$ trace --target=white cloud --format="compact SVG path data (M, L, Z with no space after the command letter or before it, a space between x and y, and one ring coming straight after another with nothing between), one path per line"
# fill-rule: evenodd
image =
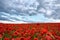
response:
M42 8L41 8L37 11L39 12L46 13L46 9Z
M47 10L46 13L48 15L52 15L52 10Z
M5 0L3 1L4 6L3 7L4 8L2 12L0 12L1 15L0 15L0 17L6 18L6 20L14 21L14 22L20 21L20 22L25 22L26 21L26 22L57 22L60 21L60 20L57 19L56 21L52 16L51 16L51 18L49 18L44 16L44 13L49 16L52 15L52 12L53 10L48 7L51 7L52 6L51 4L52 4L52 0L50 0L48 1L48 0L45 0L45 2L49 2L50 4L47 5L47 6L44 6L44 4L43 4L44 8L43 7L37 9L38 6L40 7L39 5L41 5L37 2L37 0ZM30 14L32 14L35 13L36 15L32 15L32 16L26 16ZM60 7L59 5L60 5L60 4L56 5L55 6L59 6L56 9L59 7ZM22 14L25 15L25 16L19 15ZM44 2L43 0L42 4ZM26 13L26 11L29 13ZM38 10L37 12L36 10ZM40 12L42 12L40 13ZM1 6L1 5L0 5ZM53 5L54 6L54 5ZM39 9L39 10L38 9Z

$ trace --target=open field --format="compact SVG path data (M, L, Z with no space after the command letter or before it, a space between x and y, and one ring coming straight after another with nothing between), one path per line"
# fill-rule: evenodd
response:
M4 24L0 23L0 40L60 40L60 23L37 23L23 24Z

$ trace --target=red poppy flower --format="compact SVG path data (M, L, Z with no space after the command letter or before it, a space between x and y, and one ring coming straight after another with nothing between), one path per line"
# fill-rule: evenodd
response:
M47 35L45 38L47 39L45 40L52 40L52 38L51 37Z
M23 37L21 37L20 40L25 40L25 38Z
M34 38L34 40L38 40L38 38Z
M43 34L47 33L49 31L46 29L42 29L41 32Z
M4 38L4 40L11 40L8 38Z
M15 40L15 38L10 39L13 40Z
M2 36L4 35L0 34L0 38L4 37Z

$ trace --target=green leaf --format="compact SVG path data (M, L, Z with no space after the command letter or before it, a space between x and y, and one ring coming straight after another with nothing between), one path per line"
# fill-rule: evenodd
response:
M0 37L0 40L4 40L3 36L1 39Z
M9 33L12 34L15 32L15 31L14 30Z
M14 38L17 38L17 36L14 36Z
M2 38L0 38L0 40L2 40Z
M11 37L7 32L6 34L5 32L4 37L11 38Z
M34 37L35 38L38 36L35 34Z
M32 26L30 26L30 29L32 29Z

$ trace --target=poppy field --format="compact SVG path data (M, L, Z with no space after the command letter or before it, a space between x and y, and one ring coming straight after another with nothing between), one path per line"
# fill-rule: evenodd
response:
M4 24L0 23L0 40L60 40L60 24L58 23L39 23L25 24Z

